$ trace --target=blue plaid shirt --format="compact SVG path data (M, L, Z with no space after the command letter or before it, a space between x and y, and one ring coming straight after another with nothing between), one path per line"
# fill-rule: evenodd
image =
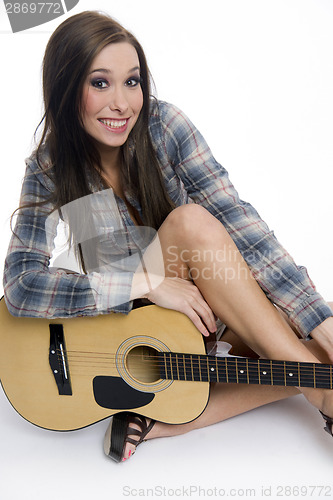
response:
M185 115L173 105L159 101L152 106L150 121L150 132L163 175L168 193L177 206L193 202L200 204L220 220L229 233L248 264L255 278L270 300L286 312L292 322L306 338L316 326L332 315L331 309L316 290L304 267L297 266L291 257L281 245L254 208L240 199L225 170L214 158L203 137ZM47 214L39 208L31 208L18 216L5 263L4 276L4 292L7 306L12 315L50 318L107 313L112 311L128 313L132 307L130 296L133 271L94 272L68 274L62 269L49 269L50 253L49 242L55 239L57 223L45 225ZM22 189L21 202L38 202L53 191L52 179L39 167L34 154L26 160L27 167ZM118 199L119 214L125 226L132 226L133 222L124 202ZM130 199L131 204L141 213L141 209L136 200ZM45 158L45 167L49 161ZM51 206L45 208L51 211Z

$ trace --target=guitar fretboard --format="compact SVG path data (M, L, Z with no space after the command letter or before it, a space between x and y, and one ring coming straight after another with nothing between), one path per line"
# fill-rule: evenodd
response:
M165 352L161 352L159 356L160 375L162 379L205 382L241 383L267 385L310 387L332 389L333 372L331 365L316 363L255 359L232 357L219 357L204 355L199 355Z

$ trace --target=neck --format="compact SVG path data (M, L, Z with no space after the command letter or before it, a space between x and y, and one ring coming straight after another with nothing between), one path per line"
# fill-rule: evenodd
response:
M102 146L99 150L101 161L102 170L106 175L111 174L119 170L122 161L121 148L103 148Z
M113 189L114 193L123 198L123 191L121 183L121 177L120 173L122 162L121 148L108 148L99 146L99 151L101 162L102 172L101 170L101 175L106 185L107 186Z
M163 352L158 354L160 374L162 379L208 382L240 383L266 385L291 386L333 389L333 365L317 363L255 359L232 357L218 357L203 355Z

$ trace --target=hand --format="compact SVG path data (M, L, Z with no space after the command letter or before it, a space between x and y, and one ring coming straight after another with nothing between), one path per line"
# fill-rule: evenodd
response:
M162 307L179 311L186 314L200 332L205 336L209 336L209 332L207 328L212 332L216 331L215 315L201 294L198 288L191 281L180 278L175 278L165 277L161 284L145 295L150 301Z
M333 317L328 318L311 332L311 335L326 352L332 364L333 362Z

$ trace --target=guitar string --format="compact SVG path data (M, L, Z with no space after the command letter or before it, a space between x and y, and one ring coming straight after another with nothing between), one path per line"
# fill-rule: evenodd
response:
M227 370L230 375L236 374L254 376L258 373L258 377L263 375L263 370L267 374L272 374L270 368L266 369L260 369L260 374L255 367L249 367L247 370L246 367L237 367L237 371L235 367L228 367ZM83 363L79 361L73 362L73 361L68 365L71 367L89 369L89 368L106 369L111 369L116 366L116 362L110 363L103 362L97 363L93 361ZM167 371L176 372L182 374L191 372L191 370L196 370L200 373L212 372L209 368L197 365L171 366L168 362L167 367ZM303 377L313 378L319 380L331 378L331 373L330 369L323 369L319 371L316 369L315 374L312 369L311 371L300 370L300 377L305 378ZM159 369L160 364L153 364L149 363L146 367L143 366L144 362L132 362L129 367L129 371L134 370L142 369L143 372L147 371L147 367L151 369ZM293 377L298 378L298 370L294 371L281 369L274 370L273 368L272 375L275 377L289 377L291 372ZM225 366L212 367L221 373L226 372Z
M170 353L166 352L159 356L154 356L142 354L130 354L128 358L148 362L153 366L158 366L164 362L163 354L167 354L166 361L168 363L172 362L183 370L184 365L197 366L200 368L207 368L207 361L216 364L226 363L236 365L235 359L237 359L237 364L245 364L245 368L257 370L258 366L258 360L251 358L240 358L218 357L202 355L189 355L184 353L185 356L191 356L191 358L182 358L183 354ZM72 354L66 358L72 362L84 362L89 363L98 361L104 363L117 360L117 355L104 353L77 351L66 351ZM267 360L261 359L259 362L259 367L266 370L271 368L271 362L274 371L282 370L289 370L298 369L298 361L293 361ZM304 373L308 372L313 374L314 369L319 375L321 371L325 372L331 370L332 365L318 363L300 362L300 370ZM59 353L59 361L63 360ZM199 361L198 356L204 356ZM244 369L244 366L240 366L239 369Z
M217 369L213 368L220 373L218 374L226 373L230 376L241 376L241 375L254 377L255 376L262 377L265 370L267 376L268 374L281 379L290 377L289 372L297 379L298 377L298 371L296 372L281 370L275 370L271 373L270 369L258 371L255 367L247 369L240 368L228 367L227 373L224 366L218 366ZM181 376L185 373L188 377L192 370L200 374L213 373L205 367L189 365L183 366L171 366L168 363L166 371L164 366L163 368L165 371L172 372L173 374L177 373ZM81 368L85 370L89 369L110 370L116 367L116 363L96 363L92 361L90 363L74 362L69 363L69 368ZM324 381L332 378L330 370L325 370L313 372L312 370L307 372L301 370L299 375L303 380L310 379L314 379L318 381ZM141 361L140 363L131 363L128 369L130 371L136 371L141 370L143 374L148 371ZM149 364L148 365L149 370L158 370L160 367L159 363L155 365Z
M246 359L237 358L238 363L245 360L245 366L237 366L237 372L235 365L231 368L227 366L228 374L225 370L225 362L231 361L236 365L234 358L219 358L211 356L209 358L218 369L217 375L223 378L223 372L221 375L221 369L227 374L224 376L240 378L240 369L245 368L243 375L251 378L248 383L258 383L263 374L262 370L267 370L267 375L266 380L273 376L273 385L301 385L306 383L308 379L316 381L309 385L315 387L316 384L325 384L325 387L332 388L332 376L331 365L327 365L318 363L304 363L308 368L301 367L298 375L298 362L290 361L286 361L272 360L273 373L270 373L271 367L271 360L260 360L261 366L261 373L258 372L258 360L248 359L254 366L246 364ZM212 379L212 374L207 368L207 358L204 354L202 359L197 359L197 367L193 360L193 356L196 357L201 355L192 355L192 361L188 358L184 360L187 361L185 368L183 354L168 353L167 359L168 369L173 376L171 378L182 380L182 376L191 378L191 374L199 380L208 377L207 381L209 381L208 374ZM108 370L112 369L112 364L107 361L108 359L113 360L114 366L116 366L115 362L116 356L112 355L105 357L104 353L89 352L79 351L85 355L70 359L70 366L75 368L80 367L93 369L94 368ZM130 369L135 371L136 376L140 377L139 368L144 376L147 372L146 367L142 367L143 363L149 362L149 367L157 369L165 361L157 358L157 356L148 356L148 358L142 354L131 355L131 365ZM288 374L293 368L297 368L297 372L293 380L288 378ZM157 363L151 363L151 358L159 359ZM87 354L94 354L88 362L87 360ZM59 357L60 367L63 359ZM138 363L133 363L133 356ZM288 363L292 363L293 367L288 366ZM269 366L262 366L267 362ZM155 376L155 380L161 379ZM104 360L100 361L102 355ZM303 380L298 380L300 376Z
M174 353L162 352L159 356L155 356L143 354L128 354L128 358L148 362L152 365L158 366L164 362L163 354L167 354L166 361L168 363L172 362L183 370L184 363L203 368L206 363L221 364L227 362L227 364L236 364L236 358L239 365L245 364L245 368L257 370L258 366L258 360L251 358L240 358L218 357L213 356L182 353L178 354ZM298 369L298 363L300 363L299 367L302 373L307 372L313 373L315 367L316 373L321 371L325 372L331 370L332 365L319 363L273 360L269 360L259 359L259 367L266 370L271 368L272 363L274 372L279 368L286 370ZM111 353L102 353L91 351L66 351L71 354L66 358L72 362L92 362L99 361L104 362L115 361L119 355ZM62 359L59 353L59 360L63 360ZM244 369L244 365L238 368ZM187 356L184 361L183 356ZM204 357L199 359L200 355Z
M228 360L231 363L243 363L253 363L257 364L259 362L260 365L268 363L287 365L299 365L306 367L318 367L333 366L333 364L305 362L264 359L221 356L216 356L200 354L176 353L165 351L161 351L156 355L152 355L144 352L136 354L128 351L125 355L131 358L137 358L149 360L160 360L165 355L168 360L178 361L182 363L185 361L198 361L202 362L207 360L212 361ZM66 351L67 357L71 356L73 358L81 358L102 359L111 360L123 355L123 353L114 353L91 351ZM56 349L60 358L62 354L61 350Z
M193 371L193 377L201 378L209 376L212 377L212 373L206 369L202 371L202 366L187 366L185 367L169 366L168 369L175 379L187 376L191 376ZM287 385L286 380L291 384L293 381L288 376L284 369L280 371L273 370L273 374L267 372L267 376L266 380L272 375L277 386L278 380L285 383L282 385ZM316 383L321 384L325 382L325 385L332 386L330 367L328 367L329 373L324 372L319 374L316 369L315 378ZM244 377L251 376L251 381L262 378L262 372L259 374L256 367L248 367L251 369L243 373ZM131 370L135 370L135 374L139 376L138 367L141 371L144 376L147 372L146 367L142 366L142 362L136 365L132 363L131 366ZM309 379L313 380L314 376L313 370L309 373L300 372L301 382L304 383ZM84 369L93 368L110 370L113 367L108 364L102 367L102 364L95 365L91 364L88 366L87 364L83 366ZM228 371L228 377L235 377L239 378L242 375L234 369L231 371L229 366ZM217 375L221 377L224 375L221 372L220 367L226 373L225 378L227 375L224 366L219 366L218 369ZM298 373L296 373L294 381L298 380ZM71 367L77 368L78 366L71 363ZM160 366L155 364L155 368ZM328 377L330 378L330 382L328 382ZM324 368L321 365L320 368Z

